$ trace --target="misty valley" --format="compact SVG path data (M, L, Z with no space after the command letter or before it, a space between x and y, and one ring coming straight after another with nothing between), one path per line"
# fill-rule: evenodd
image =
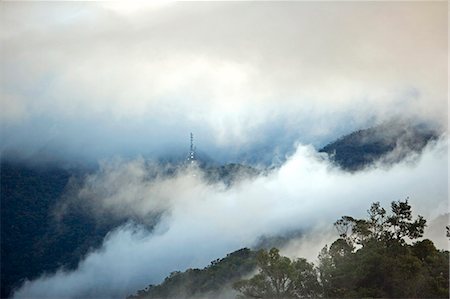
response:
M449 204L448 1L160 1L0 1L0 297L7 299L151 299L426 298L449 298L450 209Z
M23 290L33 280L76 271L94 252L102 252L112 235L125 228L145 238L164 233L158 225L171 217L170 197L178 194L159 190L163 188L181 188L181 193L204 192L196 184L214 186L215 193L235 192L250 182L269 178L282 170L291 158L287 156L285 161L277 165L250 165L235 163L221 164L208 157L203 158L192 147L187 159L161 159L155 162L141 157L128 161L114 159L97 166L73 165L59 161L35 163L29 160L2 159L1 170L2 297L29 297ZM122 288L123 295L104 293L93 286L73 295L77 297L101 297L105 294L119 298L233 298L237 296L256 298L351 297L429 297L446 297L448 293L448 251L437 250L429 239L411 244L402 238L371 236L377 229L372 222L365 220L369 227L360 228L361 221L353 220L346 224L352 234L364 234L364 242L375 243L358 249L362 241L356 242L348 236L342 236L320 252L319 264L300 260L308 274L311 285L297 291L290 267L300 267L295 261L279 255L279 250L313 232L312 228L305 224L274 232L270 229L252 237L254 241L241 243L250 248L241 249L213 262L204 269L192 268L182 273L175 263L170 269L172 273L159 286L152 283L149 288L137 291L139 285L151 283L143 277L135 285L136 296L130 286ZM391 168L406 161L415 161L426 148L435 147L439 139L438 133L426 126L395 122L390 122L382 125L353 132L334 141L314 153L316 161L348 175L367 172L374 167ZM418 225L402 213L403 222L413 227ZM273 284L273 279L287 280L282 289ZM417 291L405 286L413 279L417 280ZM391 258L405 260L400 264L389 264ZM385 277L382 283L366 275ZM424 230L423 224L415 238L422 237ZM397 267L398 273L382 272ZM401 268L413 262L416 268ZM361 273L355 274L353 269L361 266ZM406 238L411 227L402 230ZM244 280L259 271L259 276ZM386 258L385 264L376 256ZM260 261L264 257L275 261ZM159 277L163 278L167 273L163 271ZM301 162L298 167L309 167ZM192 219L202 224L203 219ZM281 275L275 278L263 275Z

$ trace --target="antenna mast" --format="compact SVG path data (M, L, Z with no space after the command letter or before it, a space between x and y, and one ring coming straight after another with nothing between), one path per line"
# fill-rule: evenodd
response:
M195 159L195 151L194 140L193 133L190 133L190 151L188 160L192 163L194 163Z

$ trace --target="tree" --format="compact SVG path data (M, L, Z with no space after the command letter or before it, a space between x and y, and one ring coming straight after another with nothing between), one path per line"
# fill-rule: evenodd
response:
M321 251L317 268L303 258L292 260L279 254L278 249L264 250L257 252L246 249L239 250L222 259L213 261L210 266L203 269L189 269L184 272L174 272L160 285L150 287L129 298L216 298L224 290L231 285L239 292L238 298L271 298L275 299L306 298L448 298L449 282L449 252L436 249L432 241L426 239L410 244L405 238L413 239L421 235L426 222L420 216L413 220L410 205L406 202L392 202L391 207L392 212L388 214L379 203L374 203L368 211L368 219L356 219L346 215L334 223L341 237L329 246L325 246ZM254 274L255 269L258 273L249 279L239 280L250 274Z
M368 211L369 219L355 219L349 216L343 216L334 224L341 237L351 243L365 246L368 242L375 241L397 241L403 244L406 237L412 240L423 236L426 220L420 215L413 221L411 208L407 199L404 201L393 201L391 204L392 215L387 215L385 209L381 207L379 202L373 203L371 207Z
M257 266L259 269L259 273L249 279L239 281L235 283L233 287L241 293L241 298L308 298L317 297L319 293L319 285L317 277L317 273L313 265L302 258L292 261L286 257L280 256L278 249L273 248L268 252L263 250L258 253L257 260Z
M354 267L352 258L354 246L345 239L339 238L328 248L326 245L321 251L318 257L319 261L318 268L319 278L322 289L322 293L326 298L333 297L349 297L349 291L353 286L353 277Z
M407 199L403 201L391 202L391 214L387 212L378 202L373 204L368 211L368 219L357 219L345 215L334 224L340 236L330 247L324 247L319 255L318 273L324 297L344 297L349 298L372 297L402 297L407 298L416 297L447 297L449 286L448 251L443 252L436 249L430 240L423 240L410 245L406 241L412 241L423 236L426 220L420 216L413 219L411 208Z
M393 214L387 218L386 222L390 225L390 230L387 235L390 239L394 238L400 241L404 242L404 237L408 237L411 239L416 239L422 237L424 232L424 229L426 225L426 221L423 217L419 215L415 221L412 221L412 216L411 207L408 203L408 199L406 199L405 202L397 201L399 202L392 202L391 206Z

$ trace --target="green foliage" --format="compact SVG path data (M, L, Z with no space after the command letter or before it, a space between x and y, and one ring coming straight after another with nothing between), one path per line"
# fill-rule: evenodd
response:
M412 239L420 238L423 234L426 221L422 216L418 216L418 220L412 221L412 217L411 208L407 200L404 202L392 202L391 206L392 208L393 215L388 218L387 221L391 228L391 233L390 231L389 237L393 237L399 240L403 240L404 237L408 237Z
M2 161L1 166L1 271L1 298L7 298L10 294L12 289L19 286L26 279L33 279L44 273L51 273L61 267L68 269L74 269L78 263L90 250L100 247L104 237L110 230L122 223L110 221L100 224L87 214L79 207L72 207L62 218L57 221L54 216L54 209L67 189L70 182L86 173L89 169L68 169L52 165L38 166L32 166Z
M241 298L310 298L318 296L320 288L317 278L317 274L313 264L309 263L304 259L298 259L292 262L289 258L280 256L278 249L272 248L269 252L262 250L258 253L257 262L259 273L247 280L241 280L235 283L233 287L241 293Z
M208 297L215 297L215 294L235 282L241 277L250 273L256 267L256 252L246 248L244 248L227 255L225 258L212 261L210 265L203 269L189 269L184 272L173 272L159 285L151 285L146 289L138 291L136 295L128 297L130 299L158 298L185 298L208 294Z
M413 245L402 244L395 241L389 241L385 244L378 241L372 241L354 252L346 250L345 255L337 255L331 249L336 243L347 243L345 239L340 239L331 246L330 250L324 248L319 256L319 271L324 297L345 297L349 298L368 297L387 297L446 298L448 294L448 252L443 252L436 249L430 240L419 241Z
M334 224L340 235L340 237L345 239L349 242L364 246L371 241L381 241L379 242L394 241L405 243L405 238L414 239L422 237L426 225L426 221L423 217L419 215L416 220L412 219L411 207L408 203L408 198L404 201L391 202L392 215L387 215L385 209L381 207L379 202L373 203L371 207L368 211L369 219L355 219L349 216L343 216Z
M339 297L354 298L367 297L448 298L449 284L449 252L437 250L429 239L415 241L423 236L426 221L422 216L414 217L409 202L405 201L392 202L389 213L378 203L373 203L368 212L368 219L357 219L345 215L334 224L341 237L321 250L317 267L303 259L291 260L280 255L277 249L257 252L247 249L242 249L212 263L204 269L190 269L184 272L174 272L161 283L140 291L130 298L182 298L193 297L214 298L221 291L233 285L243 298L284 298ZM18 286L23 278L33 279L45 271L50 272L62 267L74 268L90 249L98 247L106 233L121 222L97 223L81 209L71 209L57 223L52 215L53 208L65 191L70 178L77 174L60 168L34 169L27 167L2 163L1 168L1 267L1 298L7 297L13 287ZM251 275L254 271L258 272L247 279L241 279Z
M190 269L185 272L174 272L165 279L163 283L140 291L128 299L161 298L216 298L220 291L232 286L238 293L237 298L272 298L276 299L299 298L438 298L448 298L449 284L449 252L437 250L432 242L427 239L408 244L407 240L412 241L422 236L426 221L420 216L413 220L410 204L406 201L392 202L390 214L378 203L373 203L368 212L368 219L356 219L346 215L334 223L341 237L329 246L325 246L319 253L317 267L302 258L294 260L281 256L278 249L254 251L243 249L230 254L225 259L213 261L210 266L203 269Z
M425 126L408 124L396 121L392 121L381 125L366 129L356 131L344 136L320 149L320 152L325 152L329 154L332 161L344 169L350 171L356 171L364 168L376 161L379 161L384 158L390 153L400 144L402 150L385 162L391 163L399 161L412 152L421 152L424 147L431 141L437 139L438 134Z
M438 251L428 238L408 245L407 240L413 240L422 237L426 221L420 216L413 220L410 204L406 201L392 202L390 215L379 203L374 203L368 211L368 219L357 219L345 215L334 224L341 236L329 246L325 246L318 255L319 262L317 268L302 258L292 262L289 258L280 256L277 249L259 252L257 260L258 273L251 278L238 281L234 286L241 294L241 298L306 298L310 297L341 298L383 297L396 298L448 298L449 284L449 251Z
M405 201L392 202L391 207L392 212L389 216L379 203L374 203L368 211L369 219L355 219L347 215L336 221L335 226L340 234L340 238L333 243L328 250L327 246L320 251L318 269L324 297L345 297L349 298L368 297L389 297L444 298L448 297L449 283L449 271L448 267L449 259L449 251L438 251L430 240L423 240L410 245L405 241L420 238L423 234L426 222L424 218L420 216L413 220L411 206Z

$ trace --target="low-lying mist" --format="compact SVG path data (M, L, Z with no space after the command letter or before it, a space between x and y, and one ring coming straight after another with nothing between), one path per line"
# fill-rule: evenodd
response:
M280 167L253 177L242 177L229 186L219 181L212 183L198 167L184 167L167 176L167 170L143 159L104 161L98 172L87 177L82 185L68 201L66 208L75 203L86 205L96 218L114 217L144 220L141 224L131 221L109 233L105 239L101 249L91 252L73 272L60 269L57 273L44 275L33 281L28 281L14 293L14 298L122 298L149 284L157 284L172 271L205 266L212 260L222 257L233 250L256 245L261 236L275 236L302 230L302 235L289 242L282 252L291 256L306 257L313 261L324 244L338 236L331 233L333 222L344 214L364 218L371 203L378 201L388 209L391 201L409 198L414 212L422 215L429 221L448 211L447 136L438 141L429 144L420 155L412 154L401 162L390 166L378 165L353 173L343 171L330 162L325 154L318 153L312 146L299 144L295 152ZM151 230L145 224L145 220L156 216L161 218ZM437 245L445 248L448 244L443 235L441 239L434 240Z

